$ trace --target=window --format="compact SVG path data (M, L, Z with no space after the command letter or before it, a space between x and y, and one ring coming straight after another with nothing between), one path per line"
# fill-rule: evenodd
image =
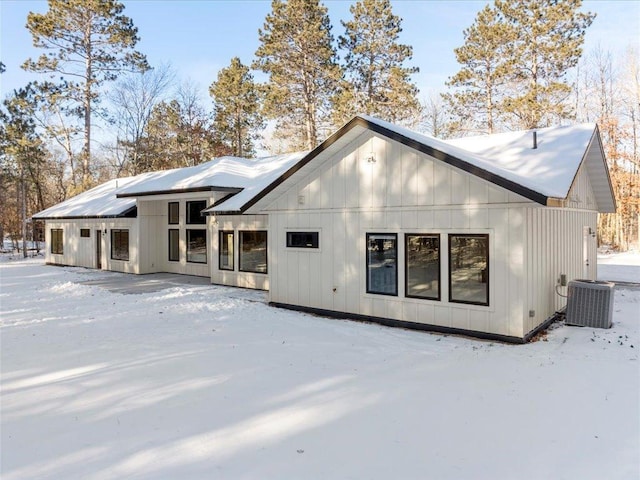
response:
M206 230L187 230L187 262L196 263L207 263L207 253Z
M234 270L234 231L219 231L219 270Z
M186 224L206 224L206 217L200 213L202 210L206 209L206 201L190 201L186 202L187 213Z
M239 270L244 272L267 273L267 231L239 231Z
M63 255L63 229L50 229L51 237L51 254L58 254Z
M168 205L168 224L179 224L179 202L169 202Z
M80 229L80 237L85 238L90 238L90 229Z
M180 260L179 229L169 229L168 234L169 234L168 239L169 250L168 253L168 260L176 262Z
M405 263L406 269L405 282L405 296L410 297L440 300L440 239L439 235L405 234Z
M129 261L129 230L111 229L111 259L116 260Z
M489 305L489 235L469 235L449 234L449 302Z
M367 293L371 293L387 295L397 295L397 234L373 234L367 233L367 254L366 258L367 278Z
M287 247L300 248L319 248L319 232L287 232L286 238L286 242Z

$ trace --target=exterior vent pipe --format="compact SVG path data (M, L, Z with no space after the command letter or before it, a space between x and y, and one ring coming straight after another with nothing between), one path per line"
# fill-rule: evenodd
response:
M533 149L537 149L537 132L535 131L532 132L533 136Z

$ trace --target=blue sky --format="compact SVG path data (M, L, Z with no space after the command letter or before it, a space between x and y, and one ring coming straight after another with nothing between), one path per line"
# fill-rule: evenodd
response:
M263 25L265 16L271 9L271 1L244 1L240 0L192 1L124 0L126 14L132 18L142 39L137 48L146 55L152 65L167 62L171 63L182 80L190 79L200 86L203 97L207 99L207 90L220 68L227 66L232 57L239 56L244 64L249 64L258 45L258 29ZM403 18L402 42L413 46L414 55L410 65L419 67L421 72L413 76L423 96L432 91L443 91L445 80L459 69L452 50L463 43L463 30L472 24L476 14L487 2L478 1L394 0L393 4L394 12ZM36 77L19 69L25 58L38 56L39 52L33 48L30 35L24 27L28 11L44 12L48 9L45 1L0 0L0 58L8 69L0 78L0 91L3 97L13 89L22 86ZM587 32L585 47L586 53L597 46L619 55L630 45L640 46L640 1L636 0L618 1L585 1L582 8L599 14ZM340 0L326 0L335 37L344 32L340 20L350 19L349 7L352 2ZM262 80L263 76L257 73L256 78Z

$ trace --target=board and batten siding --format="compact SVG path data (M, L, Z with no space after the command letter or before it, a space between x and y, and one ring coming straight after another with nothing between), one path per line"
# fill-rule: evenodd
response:
M84 267L89 268L97 268L97 241L101 242L101 269L127 273L140 273L138 259L139 249L137 240L138 236L138 223L136 218L97 218L93 219L46 220L45 237L46 245L45 262L52 264ZM111 229L129 229L129 261L111 260ZM63 254L61 255L51 253L51 229L63 229ZM80 229L90 229L90 237L80 237ZM99 229L101 233L99 237L96 236Z
M270 271L266 274L239 271L239 231L247 231L268 230L269 224L269 219L267 215L219 215L211 218L210 222L212 235L210 243L211 261L211 280L213 284L232 286L262 290L268 290L270 286ZM219 270L219 231L234 231L234 237L234 270ZM267 246L271 243L270 232L267 239Z
M186 201L205 200L208 206L214 202L214 196L204 196L200 193L185 193L181 194L157 196L152 199L138 198L138 217L140 224L141 238L141 273L163 272L210 277L211 252L209 247L212 241L211 230L208 225L210 220L205 224L191 226L186 224ZM186 257L187 246L186 241L186 230L191 228L207 230L207 263L197 263L187 262ZM169 261L169 229L178 229L180 240L180 261ZM179 223L174 225L168 224L168 206L169 202L179 202Z
M277 303L519 337L525 335L525 260L526 208L533 202L394 141L366 131L335 155L322 162L316 170L284 192L266 208L270 218L269 235L270 301ZM489 307L448 302L448 237L450 233L489 234L489 276L490 294ZM405 298L404 233L440 234L441 249L441 301ZM366 294L366 233L388 233L398 234L398 296ZM287 230L318 231L321 235L319 249L294 249L285 247Z

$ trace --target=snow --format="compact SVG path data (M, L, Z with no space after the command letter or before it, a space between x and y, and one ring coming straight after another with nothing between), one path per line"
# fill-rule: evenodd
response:
M42 258L26 259L0 255L1 379L1 479L6 480L45 478L115 479L119 478L188 479L344 479L348 478L527 479L633 479L640 477L640 377L638 353L640 346L640 288L616 288L613 329L605 330L557 325L535 343L511 345L318 317L269 307L262 292L220 286L168 284L165 289L135 295L112 292L94 283L100 280L128 280L126 274L44 265ZM616 276L631 265L636 276L640 270L640 255L608 256L601 272Z
M162 193L179 192L185 190L210 187L240 188L244 191L235 195L237 199L230 203L238 203L239 208L302 158L307 152L299 152L252 159L233 157L223 157L191 167L157 172L131 182L125 187L118 190L118 195L125 196L147 195L155 192Z
M117 216L122 214L136 205L135 199L129 198L116 198L117 187L121 187L132 181L133 177L127 177L108 181L96 187L33 215L33 218L38 219L79 217L100 217Z
M363 119L457 158L467 163L548 197L565 199L595 130L595 124L585 124L537 129L538 149L532 149L532 131L511 132L477 137L469 137L443 141L363 114Z

